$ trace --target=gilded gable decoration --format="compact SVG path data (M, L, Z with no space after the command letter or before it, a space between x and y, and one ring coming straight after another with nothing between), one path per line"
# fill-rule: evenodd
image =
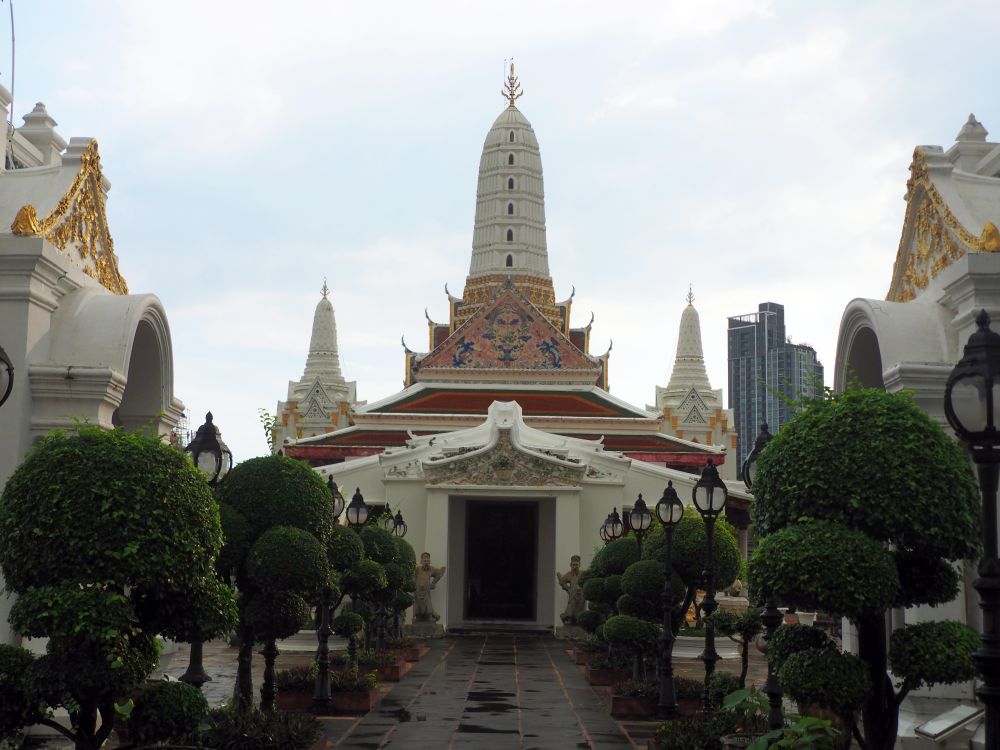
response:
M586 465L567 466L562 462L551 461L519 452L513 446L508 430L501 430L495 446L490 450L463 458L451 458L438 465L434 462L424 462L424 476L429 485L453 484L491 486L496 485L537 486L579 486L585 477ZM576 459L564 459L572 462Z
M83 271L115 294L128 294L127 284L119 272L112 239L107 225L104 182L96 140L92 140L81 155L81 165L68 190L44 219L39 219L35 208L29 204L20 208L10 229L17 236L40 236L80 263Z
M907 183L907 211L889 292L887 296L888 301L905 302L913 299L945 268L968 252L989 253L1000 251L1000 232L993 222L985 222L980 236L970 232L954 215L929 176L926 154L921 148L916 148L910 167L910 177Z

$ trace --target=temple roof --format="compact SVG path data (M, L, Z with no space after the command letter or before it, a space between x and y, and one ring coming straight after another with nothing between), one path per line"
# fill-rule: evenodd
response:
M699 315L693 304L693 295L689 290L688 303L681 316L674 367L667 388L668 392L686 392L692 387L700 390L711 391L704 360Z
M907 209L887 300L904 303L918 296L939 272L966 253L992 253L1000 250L1000 143L987 141L987 130L971 114L956 136L956 142L946 151L939 146L921 145L914 149L906 195Z
M594 384L602 378L603 362L582 352L535 306L511 284L507 284L443 342L427 355L415 357L412 365L413 380L425 382L460 379L466 382L484 382L509 381L516 372L521 382L533 382Z

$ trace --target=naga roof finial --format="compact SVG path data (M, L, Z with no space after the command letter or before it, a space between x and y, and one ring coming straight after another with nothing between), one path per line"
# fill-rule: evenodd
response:
M501 94L508 100L510 109L516 109L516 100L522 96L521 86L516 75L513 60L511 60L509 72L510 71Z

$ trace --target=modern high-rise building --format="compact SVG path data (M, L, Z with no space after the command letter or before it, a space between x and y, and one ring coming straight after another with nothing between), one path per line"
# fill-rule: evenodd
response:
M819 396L823 386L823 367L812 347L787 341L783 305L771 302L759 303L758 312L728 318L728 380L729 408L733 409L738 437L736 464L739 468L753 446L760 424L767 423L773 434L790 420L795 411L790 402L803 398Z

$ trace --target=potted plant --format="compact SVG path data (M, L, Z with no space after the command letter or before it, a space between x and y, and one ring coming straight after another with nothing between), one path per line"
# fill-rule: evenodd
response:
M409 637L393 638L387 640L387 648L398 655L407 662L418 662L429 650L428 646Z
M587 668L587 678L590 685L595 686L609 686L620 680L627 679L629 675L620 659L611 657L607 654L599 654L593 658Z
M374 649L364 649L358 652L358 666L365 671L373 671L380 682L397 682L408 672L411 667L409 663L401 659L395 654L389 651L378 651Z
M575 661L577 665L585 666L589 665L595 656L606 650L606 646L602 644L593 636L587 636L577 641L574 648L574 653Z
M703 682L690 678L675 676L674 681L675 695L677 702L677 713L683 716L695 716L703 710L703 696L704 686Z
M306 666L298 666L285 669L277 670L275 674L276 700L279 709L289 712L304 712L311 709L313 700L313 694L317 672L316 664Z
M722 747L726 750L735 750L749 747L754 741L768 731L768 722L767 718L769 706L767 696L753 688L744 688L731 693L723 699L721 713L728 713L735 719L736 732L721 737Z
M781 729L774 730L760 737L749 746L746 750L769 750L773 748L780 748L784 750L834 750L840 733L829 720L808 716L798 716L793 722Z
M615 683L611 698L611 715L616 718L648 718L654 716L656 712L659 690L657 681L643 681L628 680Z
M359 672L356 668L340 672L330 672L331 702L334 709L341 713L356 714L366 713L373 708L379 696L378 683L374 673L370 672Z

